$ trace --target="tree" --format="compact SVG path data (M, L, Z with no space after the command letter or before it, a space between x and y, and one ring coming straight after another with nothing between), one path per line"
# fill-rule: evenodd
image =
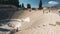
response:
M25 8L24 5L24 4L23 2L21 7L24 8Z
M19 1L18 0L14 0L13 2L12 0L12 4L18 7L19 5Z
M19 6L21 9L21 4Z
M27 4L27 8L31 8L31 5L29 4Z
M10 5L14 5L18 7L19 5L19 1L17 0L0 0L0 4L4 4L7 5L5 4Z
M8 0L8 4L13 5L15 5L17 8L19 5L19 1L17 0Z
M16 0L15 4L16 2L16 4L14 5L19 6L19 2L20 1Z
M39 5L39 9L42 9L42 0L40 0Z

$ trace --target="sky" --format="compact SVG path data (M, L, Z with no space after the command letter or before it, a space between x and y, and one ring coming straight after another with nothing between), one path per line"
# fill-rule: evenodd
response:
M39 4L39 1L41 0L19 0L19 4L25 3L24 4L24 6L27 7L27 4L31 4L31 7L36 8L38 8ZM42 0L43 6L47 6L50 7L55 5L60 4L60 0Z

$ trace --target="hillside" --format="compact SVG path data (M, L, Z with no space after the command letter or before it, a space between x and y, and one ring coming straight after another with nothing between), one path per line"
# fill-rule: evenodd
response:
M12 18L15 19L23 19L27 17L31 18L30 19L30 22L28 23L22 23L21 30L20 32L14 33L17 34L60 34L59 30L60 32L60 15L58 10L50 10L50 13L49 10L45 10L43 13L43 10L21 10L17 12L16 12ZM19 17L19 15L20 15L20 16Z
M31 10L29 9L29 10L21 10L20 8L19 11L16 11L16 10L11 9L12 11L10 11L10 9L8 11L5 11L5 10L4 11L0 13L1 15L4 14L4 15L7 15L10 16L10 19L20 19L21 20L28 18L30 19L30 22L27 23L27 22L24 23L24 22L21 22L21 24L22 25L20 29L22 30L18 32L16 32L15 34L60 34L60 14L59 11L60 9L57 10L57 9L46 9L46 10L38 10L38 9L37 10ZM5 16L4 17L5 18ZM2 9L1 9L2 10ZM3 13L4 12L4 13ZM2 14L1 13L2 13ZM12 15L12 16L11 16ZM6 18L7 18L7 17ZM6 28L6 27L5 28Z

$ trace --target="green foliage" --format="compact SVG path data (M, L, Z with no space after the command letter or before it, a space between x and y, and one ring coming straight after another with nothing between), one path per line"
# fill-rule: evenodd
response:
M44 8L42 6L42 0L40 0L39 5L39 9L40 9Z
M22 3L22 8L26 8L24 6L24 3Z
M21 4L19 6L21 9Z
M6 1L4 0L0 0L0 4L4 4L7 5L5 4L10 5L14 5L18 7L19 5L19 1L17 0L10 0Z
M31 8L31 5L29 4L27 4L27 8Z

